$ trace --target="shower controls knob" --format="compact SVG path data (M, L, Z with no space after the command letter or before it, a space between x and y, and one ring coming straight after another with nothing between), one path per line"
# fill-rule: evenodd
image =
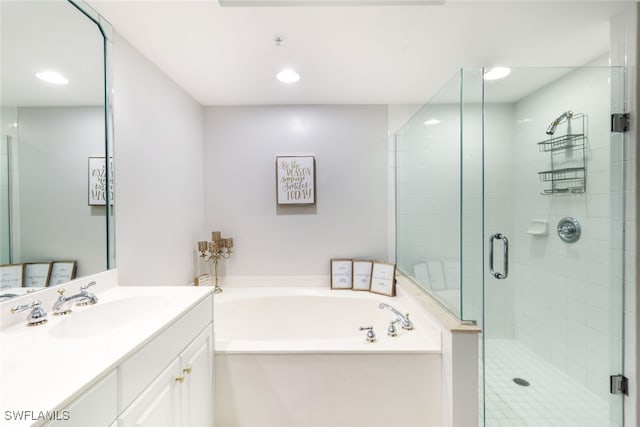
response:
M559 221L557 228L557 233L561 240L567 243L573 243L580 239L581 231L581 226L579 222L574 218L570 217L565 217Z

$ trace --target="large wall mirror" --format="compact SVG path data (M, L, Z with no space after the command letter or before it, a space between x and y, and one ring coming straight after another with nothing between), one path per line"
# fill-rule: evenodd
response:
M111 27L84 2L73 0L18 1L0 0L0 77L0 266L0 295L20 294L27 289L61 283L75 264L75 278L91 275L114 267L114 214L112 144L109 69ZM48 263L53 263L53 275L44 280ZM17 264L22 266L23 275L18 284Z

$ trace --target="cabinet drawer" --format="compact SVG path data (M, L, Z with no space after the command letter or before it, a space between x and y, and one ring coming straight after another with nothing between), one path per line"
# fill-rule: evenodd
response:
M120 413L131 404L134 400L180 353L213 318L212 309L213 305L212 296L210 295L167 328L163 333L156 337L135 354L118 367L118 372L121 390L118 408Z

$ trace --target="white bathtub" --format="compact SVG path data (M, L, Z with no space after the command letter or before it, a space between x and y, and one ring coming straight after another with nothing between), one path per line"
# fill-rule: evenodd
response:
M440 331L408 296L386 297L364 292L301 287L268 288L226 287L223 293L215 296L214 321L216 341L216 427L245 426L265 427L274 426L350 426L442 426L442 383ZM398 326L398 337L389 337L386 333L389 322L395 318L391 311L377 308L380 302L387 302L402 312L409 312L416 329L407 332ZM373 325L377 338L376 343L368 343L359 327Z

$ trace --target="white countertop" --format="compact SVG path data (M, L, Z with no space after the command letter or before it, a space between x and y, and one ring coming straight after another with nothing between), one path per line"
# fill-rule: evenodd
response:
M95 306L73 307L73 312L64 316L52 316L50 306L42 306L49 312L47 324L30 327L26 325L26 312L15 314L25 321L0 329L0 425L21 426L33 425L33 420L18 421L6 419L6 411L46 411L61 410L98 380L135 352L166 327L211 293L212 287L123 287L117 286L95 292L99 300ZM91 322L97 329L95 334L88 330L71 338L64 335L67 326L76 331L78 324L64 323L83 320L83 311L100 309L99 322ZM134 297L127 310L109 310L108 303Z

